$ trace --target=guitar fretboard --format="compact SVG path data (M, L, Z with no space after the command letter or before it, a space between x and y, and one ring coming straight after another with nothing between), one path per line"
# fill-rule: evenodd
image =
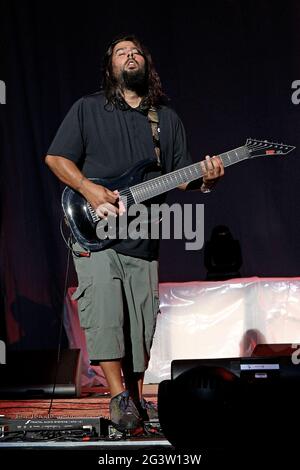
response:
M136 203L140 203L156 196L162 194L175 188L181 184L197 180L203 176L203 172L199 162L183 168L147 181L130 187L131 193ZM250 157L250 152L246 146L242 146L219 155L223 163L224 167L234 164L246 159Z

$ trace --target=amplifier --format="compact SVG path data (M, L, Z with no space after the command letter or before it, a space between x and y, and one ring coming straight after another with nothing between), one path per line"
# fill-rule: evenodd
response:
M20 432L24 431L28 432L51 431L89 430L93 431L94 437L107 436L108 434L108 420L102 417L55 418L56 419L46 418L20 419L11 419L3 417L0 420L0 427L4 433Z
M59 364L57 361L57 351L53 350L7 351L6 364L1 364L0 369L0 397L10 399L19 397L26 398L43 398L49 396L53 396L72 397L81 395L81 353L80 349L67 349L61 351Z

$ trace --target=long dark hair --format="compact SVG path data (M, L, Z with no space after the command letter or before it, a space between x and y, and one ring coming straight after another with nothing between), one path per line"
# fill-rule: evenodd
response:
M163 92L161 82L158 74L155 69L150 53L147 49L139 40L135 35L129 34L125 35L119 36L111 42L103 58L102 71L103 76L102 81L102 89L104 92L107 100L109 104L115 105L119 103L121 99L121 96L117 81L113 76L112 67L112 55L114 48L119 42L126 41L132 41L141 52L145 60L146 73L148 89L146 94L143 99L143 106L148 107L153 106L157 107L167 101L167 97Z

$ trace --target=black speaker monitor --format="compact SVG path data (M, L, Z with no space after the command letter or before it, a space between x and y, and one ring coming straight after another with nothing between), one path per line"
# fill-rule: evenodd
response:
M268 356L259 357L179 360L173 360L171 368L171 379L159 383L158 402L159 417L164 435L174 446L185 448L189 447L204 450L228 449L233 447L246 448L250 441L262 445L271 438L274 445L288 450L295 442L300 414L300 409L296 406L300 392L300 365L294 362L291 356Z
M61 351L59 364L57 361L57 351L51 350L21 351L13 351L7 352L6 365L0 365L0 396L3 397L41 398L54 395L63 397L68 396L80 396L81 392L81 354L80 349L70 349Z

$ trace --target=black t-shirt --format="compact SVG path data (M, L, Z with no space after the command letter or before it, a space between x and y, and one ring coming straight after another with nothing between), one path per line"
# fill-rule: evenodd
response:
M139 108L132 108L125 103L119 107L106 104L106 98L102 92L85 96L74 103L60 126L54 139L48 151L49 155L63 156L77 164L85 176L103 178L116 178L142 160L151 158L156 159L152 134L146 111ZM186 135L182 122L174 111L166 106L160 106L158 110L159 119L162 172L167 173L193 163L187 148ZM158 240L127 239L118 241L112 246L116 251L128 255L148 259L158 259ZM150 176L159 176L159 172Z

